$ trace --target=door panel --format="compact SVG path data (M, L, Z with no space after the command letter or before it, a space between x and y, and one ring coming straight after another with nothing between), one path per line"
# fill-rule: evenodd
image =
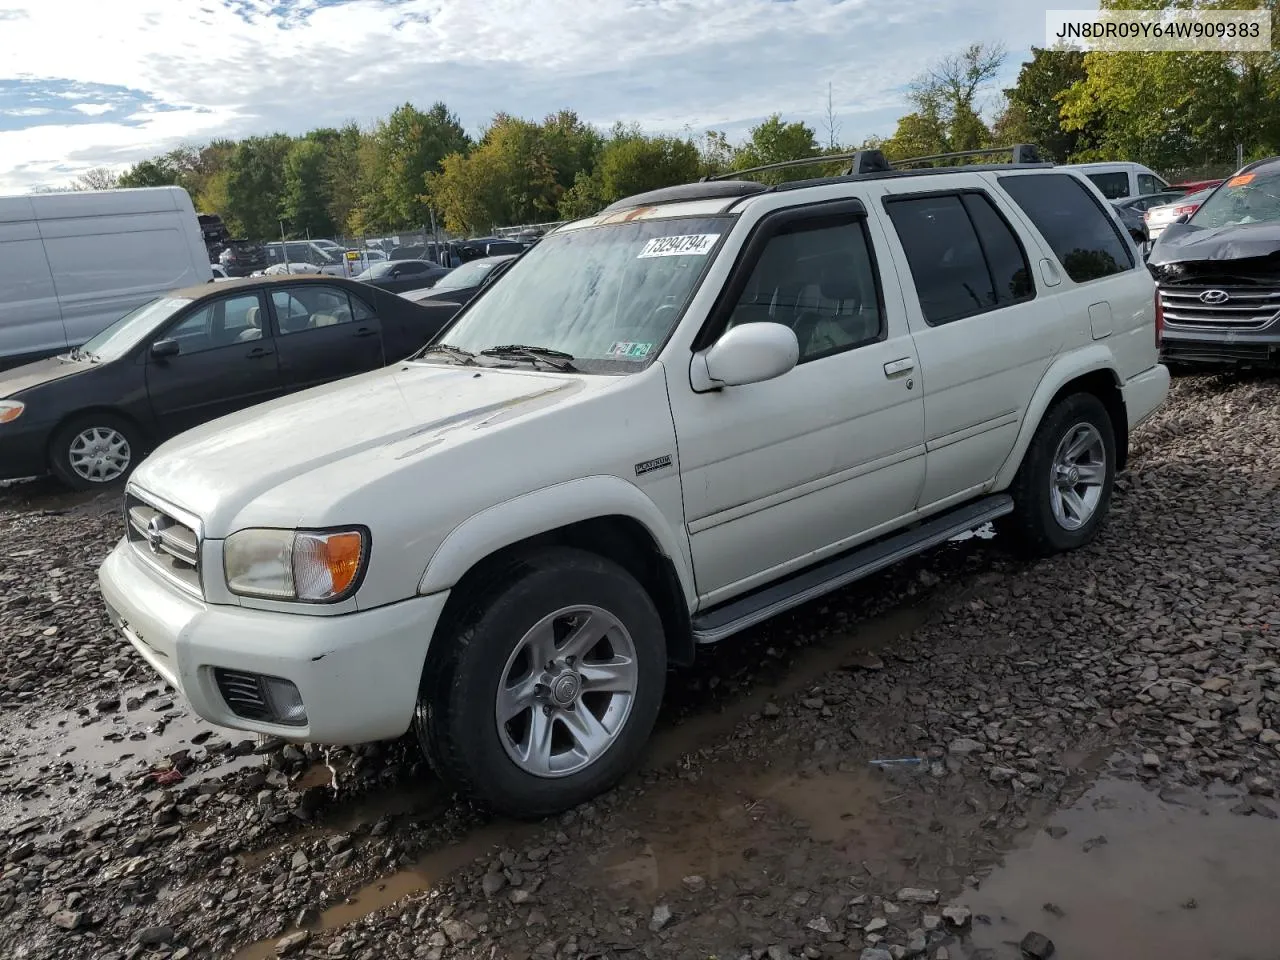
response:
M229 297L207 303L181 317L157 339L176 339L181 351L177 356L160 359L148 356L146 378L151 407L162 435L167 437L197 425L282 394L283 386L278 366L274 339L263 335L260 325L266 309L261 297L256 293Z
M302 389L378 368L384 364L381 323L368 306L342 288L317 284L273 288L271 302L277 330L281 370L287 391Z
M870 231L861 216L789 215L760 225L730 286L728 326L749 322L781 322L796 330L801 349L801 364L783 376L766 382L702 393L693 391L687 369L671 370L668 377L681 460L686 513L698 591L705 603L716 603L846 548L913 510L924 474L923 407L913 368L887 374L886 364L917 360L899 300L883 301L876 262L869 256Z
M976 180L966 189L917 193L885 188L885 226L892 234L890 248L903 280L909 321L920 358L928 465L919 507L924 510L971 494L994 477L1013 448L1029 399L1064 340L1057 299L1036 294L1036 276L1024 244L1017 238L994 191L975 191Z

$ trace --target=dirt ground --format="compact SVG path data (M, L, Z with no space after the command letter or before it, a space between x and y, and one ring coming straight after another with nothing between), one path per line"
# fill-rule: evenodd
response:
M117 497L70 497L41 482L0 489L0 957L28 960L225 957L471 958L863 958L1154 957L1170 960L1277 960L1273 904L1280 901L1280 828L1275 790L1280 764L1280 385L1274 377L1181 378L1165 408L1137 433L1106 531L1090 548L1034 564L1013 560L989 534L969 537L706 651L693 670L670 677L665 708L643 768L606 796L548 823L494 821L446 794L407 741L331 750L263 742L200 722L108 628L93 573L122 530Z

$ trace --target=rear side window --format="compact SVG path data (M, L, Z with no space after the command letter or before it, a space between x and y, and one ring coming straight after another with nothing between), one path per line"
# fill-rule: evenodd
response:
M1088 179L1093 182L1107 199L1112 200L1124 198L1130 195L1128 174L1123 172L1088 174Z
M1027 215L1052 248L1069 277L1078 284L1130 270L1134 265L1132 254L1113 219L1079 181L1067 174L1047 173L1040 175L1008 176L998 178L1000 185Z
M886 208L905 251L925 321L931 326L947 323L1029 298L1034 293L1026 260L1014 234L985 196L976 193L892 199L886 200Z

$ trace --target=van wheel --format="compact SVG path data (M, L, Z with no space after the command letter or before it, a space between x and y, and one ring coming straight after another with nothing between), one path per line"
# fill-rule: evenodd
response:
M51 472L64 484L78 490L102 489L125 480L143 456L142 436L135 424L121 417L106 412L75 417L58 429L51 442L49 458Z
M617 563L581 550L556 547L516 559L495 588L477 597L471 608L432 642L441 655L428 659L414 716L414 729L433 768L444 779L496 813L535 820L566 810L609 788L635 765L654 724L662 699L666 668L665 640L659 615L646 590Z
M1110 417L1103 403L1093 394L1079 393L1061 399L1046 412L1010 489L1016 508L999 526L1023 553L1033 556L1043 556L1084 546L1095 537L1109 510L1116 464L1115 439Z

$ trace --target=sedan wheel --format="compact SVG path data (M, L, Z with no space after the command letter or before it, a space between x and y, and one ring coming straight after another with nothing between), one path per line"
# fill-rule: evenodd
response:
M132 448L127 437L111 427L94 426L80 432L73 440L68 451L68 457L71 469L83 480L90 483L110 483L117 480L127 472L132 460Z

